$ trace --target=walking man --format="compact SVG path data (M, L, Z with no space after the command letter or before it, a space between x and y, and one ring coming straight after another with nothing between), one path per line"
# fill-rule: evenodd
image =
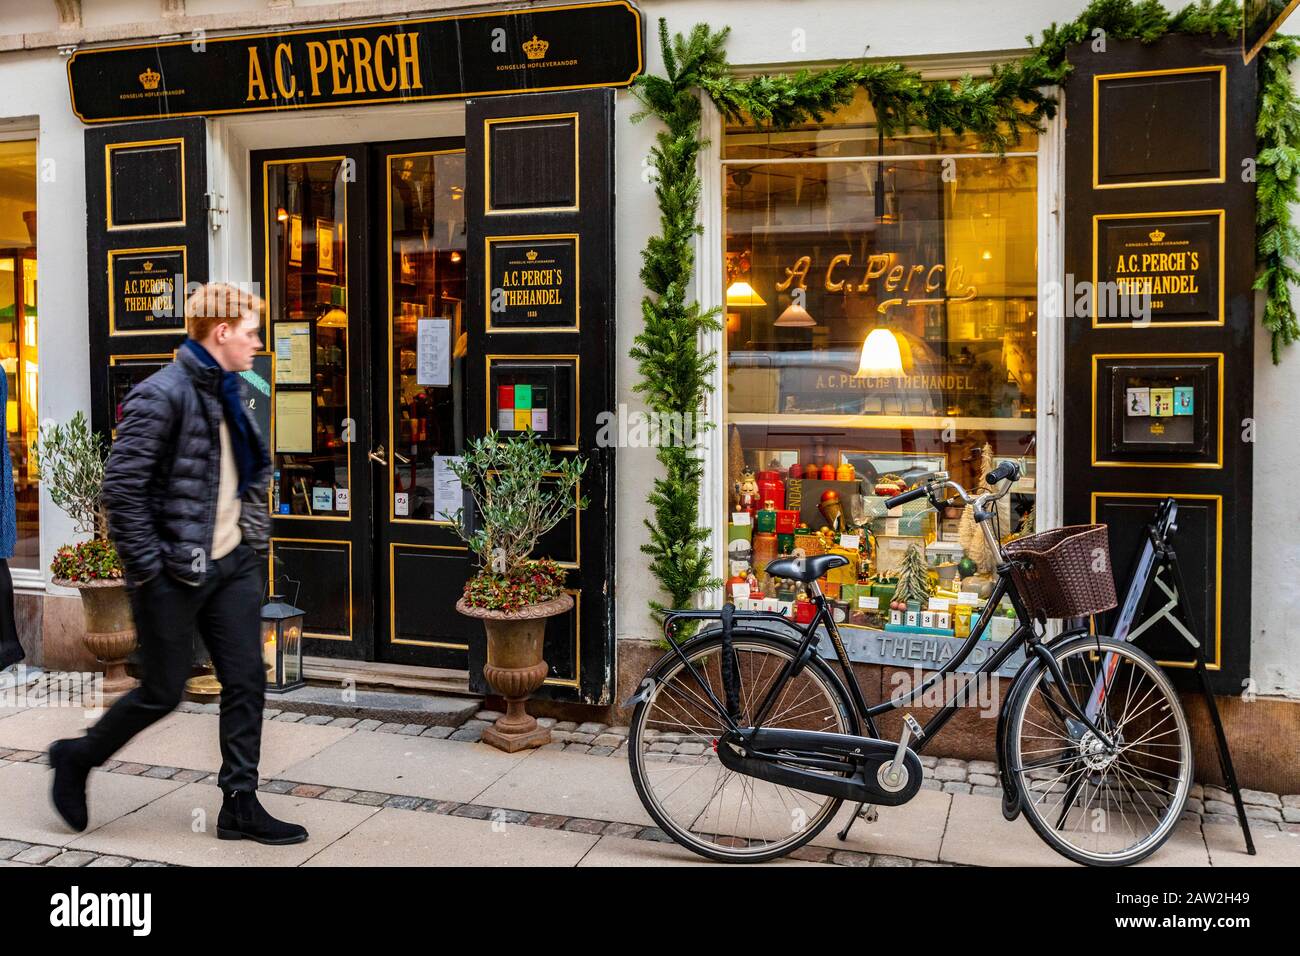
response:
M138 637L143 675L141 685L117 701L84 737L56 741L50 749L53 806L70 827L79 832L87 827L86 782L90 769L105 762L135 735L172 711L180 701L191 668L193 631L197 628L210 653L222 689L219 729L222 764L217 781L224 795L216 832L221 839L250 839L269 844L300 843L308 837L304 827L272 818L256 797L265 679L260 636L260 613L270 525L267 497L270 467L266 444L242 403L239 372L249 370L260 346L260 298L226 284L213 282L195 291L184 304L188 336L172 363L136 386L127 397L105 473L103 495L110 535L123 563Z

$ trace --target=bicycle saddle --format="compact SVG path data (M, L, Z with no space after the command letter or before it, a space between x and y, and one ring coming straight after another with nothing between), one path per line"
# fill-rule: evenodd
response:
M841 555L830 554L810 557L795 557L778 559L766 564L765 573L772 576L808 583L820 578L830 570L850 564L848 559Z

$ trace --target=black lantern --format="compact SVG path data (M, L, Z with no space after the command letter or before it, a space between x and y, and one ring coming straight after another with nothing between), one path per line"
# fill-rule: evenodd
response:
M281 595L271 594L268 602L261 610L261 631L264 659L267 666L267 693L282 693L304 686L302 659L302 639L304 612L283 600Z

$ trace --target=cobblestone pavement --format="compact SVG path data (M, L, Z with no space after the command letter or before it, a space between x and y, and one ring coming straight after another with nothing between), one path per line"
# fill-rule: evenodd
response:
M502 824L651 843L672 842L659 828L612 817L610 810L591 816L535 812L481 802L429 799L407 794L307 783L272 775L260 781L259 791L304 799L426 813ZM500 714L484 710L458 728L391 723L344 717L311 716L269 708L263 714L268 721L335 728L344 731L431 738L471 744L479 741L483 730ZM0 865L17 864L52 866L154 866L171 864L151 859L14 839L5 829L0 814ZM627 758L629 728L540 718L539 722L550 727L554 741L540 750L585 756ZM960 798L964 795L998 797L1002 796L994 763L921 756L928 772L923 787ZM1248 790L1242 794L1256 837L1269 832L1281 837L1300 837L1300 796L1271 794ZM810 844L790 854L793 859L814 863L853 866L919 866L954 865L914 856L867 852ZM1237 825L1230 795L1220 788L1195 784L1185 818L1188 823ZM108 773L186 784L216 785L216 774L200 770L113 760L99 769ZM705 759L701 743L658 734L650 748L660 759L693 764ZM49 764L46 751L0 748L0 772L13 763ZM216 714L218 705L185 702L178 709L186 714ZM571 809L592 811L576 801ZM482 753L476 746L466 754ZM485 787L479 798L494 788Z

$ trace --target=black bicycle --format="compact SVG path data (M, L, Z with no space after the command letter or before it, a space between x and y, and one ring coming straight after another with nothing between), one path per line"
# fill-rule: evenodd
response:
M671 649L648 672L633 700L628 753L634 785L648 813L674 841L703 856L724 862L762 862L785 855L813 839L835 818L845 800L859 805L838 834L843 840L856 818L875 818L874 807L905 804L919 792L925 772L918 756L967 700L973 681L994 673L1021 647L1026 656L998 710L997 749L1005 817L1023 814L1047 845L1077 863L1125 866L1142 860L1167 841L1182 814L1194 776L1187 717L1167 676L1147 654L1126 642L1075 627L1050 640L1044 635L1047 616L1085 616L1115 605L1108 551L1096 555L1097 529L1059 529L1001 545L995 505L1020 475L1016 463L1005 463L985 477L990 490L973 498L942 471L926 477L924 486L888 499L889 508L926 496L934 506L967 503L1000 560L988 612L1009 598L1019 623L1012 636L945 698L945 705L923 726L904 713L901 740L880 740L875 718L907 706L962 665L984 635L993 614L984 614L952 658L918 687L868 707L817 579L848 562L838 555L776 559L765 573L803 583L816 607L814 619L802 628L779 613L734 610L671 610L664 623ZM1077 589L1052 561L1062 546L1091 530L1089 573L1103 574L1110 601L1096 599L1098 578ZM829 637L843 680L816 650L822 633ZM684 622L697 622L703 631L679 644L674 635ZM940 499L950 486L957 493L949 503Z

